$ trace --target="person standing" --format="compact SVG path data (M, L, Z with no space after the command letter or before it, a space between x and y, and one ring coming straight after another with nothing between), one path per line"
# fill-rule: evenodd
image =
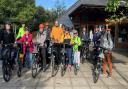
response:
M25 66L29 68L33 67L32 66L32 61L33 63L32 59L33 45L32 39L33 37L31 33L30 34L30 29L26 27L25 29L25 33L22 38L21 38L18 40L16 41L24 43L23 44L23 52L25 56L26 54L25 59L26 59L25 62Z
M61 55L60 57L61 53L60 55L61 51L60 53L61 49L61 44L63 41L64 33L61 27L59 27L59 22L57 21L55 21L55 24L52 29L51 34L51 39L54 44L54 47L56 51L56 56L55 60L57 65L59 65L61 62Z
M45 25L41 24L39 26L39 32L37 33L36 40L36 41L41 44L39 46L41 47L39 49L42 62L42 66L43 64L42 68L44 72L46 68L46 43L47 33L45 29L44 31L44 26Z
M100 44L101 32L100 32L98 27L96 25L95 31L93 35L94 46L99 46Z
M80 35L81 40L86 41L90 40L89 39L89 36L87 32L85 27L84 27L81 34Z
M79 69L80 63L80 56L79 47L81 44L81 40L79 36L78 37L78 32L76 31L74 31L74 37L73 37L71 42L73 46L73 52L74 56L73 60L73 64L76 63L77 65L78 70Z
M102 34L100 45L104 50L105 59L104 57L103 62L103 73L106 74L107 74L107 68L106 68L108 64L109 70L109 76L107 77L112 77L112 48L114 47L111 34L110 31L112 30L110 28L106 28L106 30L104 34L103 36Z
M70 33L69 34L69 29L67 27L65 30L64 36L64 40L66 52L66 59L67 57L66 63L69 69L71 70L71 67L73 63L72 60L72 47L71 38L72 40Z
M2 33L1 38L1 43L0 44L5 44L3 45L10 44L14 44L15 43L15 39L14 34L11 27L11 22L7 21L5 23L5 27ZM15 61L13 57L15 55L11 55L11 58L10 58L11 60L10 59L11 68L13 68L13 63L14 65ZM12 54L16 53L14 51L14 45L10 45L9 47L11 54ZM3 54L5 50L3 46L2 51ZM10 56L8 54L9 58Z

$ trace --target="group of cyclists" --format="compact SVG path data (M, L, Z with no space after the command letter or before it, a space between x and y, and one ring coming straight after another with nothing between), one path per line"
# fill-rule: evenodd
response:
M55 62L58 67L61 63L61 57L62 45L65 44L66 58L65 60L68 60L64 63L66 64L65 66L71 70L74 63L76 63L79 70L80 66L80 59L83 52L83 46L85 46L89 47L90 41L91 41L88 33L87 32L85 27L83 28L81 33L79 34L77 30L71 29L64 26L60 26L58 21L55 21L54 25L52 29L49 28L49 24L47 21L44 25L43 23L39 24L39 30L35 38L33 38L33 36L28 27L27 28L24 22L20 23L22 27L20 28L17 36L15 38L15 36L11 27L11 24L8 20L5 24L5 27L3 31L0 31L0 51L3 52L4 50L4 46L1 45L4 44L11 44L13 43L15 45L10 46L11 52L14 54L12 58L11 57L12 61L11 62L15 64L15 60L17 60L17 50L15 50L16 43L22 43L22 48L23 54L25 54L28 60L25 60L27 63L26 67L30 68L32 67L33 59L33 48L34 50L33 43L33 39L35 43L36 42L40 43L39 48L40 56L42 61L41 62L41 67L45 70L48 65L50 65L50 55L48 52L49 46L50 48L50 43L52 43L56 52L55 56ZM103 73L106 74L106 69L107 63L109 66L109 77L113 76L112 75L112 66L111 57L113 45L112 37L110 32L111 30L112 29L108 28L108 23L105 28L104 26L100 31L99 27L96 26L94 30L93 37L94 47L99 46L103 48L104 50L103 69ZM87 44L84 44L84 42L88 42ZM2 60L4 60L3 58Z

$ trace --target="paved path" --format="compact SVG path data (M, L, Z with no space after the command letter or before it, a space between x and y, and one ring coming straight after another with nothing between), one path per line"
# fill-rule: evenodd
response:
M50 69L45 72L46 73L41 72L37 77L38 78L34 79L31 76L31 71L29 71L23 74L24 75L20 78L16 78L18 77L16 75L12 77L12 78L9 83L5 83L2 77L2 73L0 71L0 89L128 89L128 82L123 79L116 70L113 70L113 77L111 79L106 76L101 75L100 79L97 84L94 84L93 81L91 68L92 66L91 64L85 63L83 66L82 64L79 72L77 76L75 76L73 72L68 70L67 71L64 77L61 77L60 74L60 70L58 73L56 76L57 77L51 77L51 73ZM120 67L122 72L124 71L125 75L128 76L128 64L126 65L121 64L123 63L116 63L115 66L119 66ZM1 67L0 69L1 71Z

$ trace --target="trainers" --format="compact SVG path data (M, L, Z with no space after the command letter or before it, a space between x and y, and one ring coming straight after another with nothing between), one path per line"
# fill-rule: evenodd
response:
M71 72L71 65L68 65L68 68Z
M113 77L109 75L108 74L108 78L111 79Z

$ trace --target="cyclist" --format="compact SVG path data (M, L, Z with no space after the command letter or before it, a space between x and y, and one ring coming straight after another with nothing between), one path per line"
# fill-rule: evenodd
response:
M66 43L65 47L66 49L66 58L68 58L68 61L65 63L67 64L69 69L71 69L71 65L73 64L72 61L72 51L71 40L71 36L69 32L69 29L67 27L64 34L64 43Z
M82 41L88 41L89 40L89 36L87 32L86 33L86 28L84 27L80 36Z
M55 21L55 26L53 26L51 33L51 39L54 44L54 47L56 51L56 56L55 61L56 59L56 63L58 66L61 62L61 58L60 55L61 51L60 53L61 49L61 44L63 41L63 35L64 35L63 31L61 27L59 27L59 22L57 21Z
M23 37L25 33L25 23L23 22L21 22L22 27L20 28L18 34L16 38L17 40Z
M84 46L89 47L89 36L87 32L86 33L86 28L84 27L82 32L80 36L82 43L81 52L81 56L83 52L83 50L82 50Z
M23 52L25 56L25 60L26 58L25 63L26 63L25 66L29 68L31 68L32 64L32 56L33 48L32 35L30 32L30 28L29 30L26 26L25 31L25 33L23 37L19 40L18 41L18 42L22 42L23 44Z
M99 46L100 43L101 33L98 27L99 26L96 26L95 31L93 35L94 46Z
M3 43L0 43L5 45L8 44L14 44L15 43L15 39L14 34L11 28L11 22L7 21L5 24L5 29L4 29L2 34L1 37L1 42ZM13 55L11 55L11 59L10 64L11 64L11 68L13 68L13 63L14 65L15 61L13 57L15 56ZM14 47L15 46L11 45L9 47L11 54L14 54ZM5 50L3 46L2 51L2 53L4 53L4 49Z
M47 35L46 30L44 30L44 26L45 25L41 24L39 26L39 32L37 33L36 40L39 44L40 43L39 47L40 46L39 50L42 62L42 66L43 64L42 68L42 70L43 68L45 72L46 66L46 42L45 44Z
M100 46L105 49L104 54L105 54L105 58L103 60L103 73L106 74L106 67L108 63L109 69L109 76L107 77L112 77L112 58L111 60L112 56L112 52L113 44L111 33L110 34L111 29L107 27L109 26L107 24L106 26L106 30L104 34L102 35L101 40Z
M73 61L75 63L77 63L77 67L79 70L80 62L80 56L79 47L81 44L81 40L79 36L78 37L78 32L76 31L74 31L74 38L73 36L71 43L72 41L73 47L73 52L74 56Z

